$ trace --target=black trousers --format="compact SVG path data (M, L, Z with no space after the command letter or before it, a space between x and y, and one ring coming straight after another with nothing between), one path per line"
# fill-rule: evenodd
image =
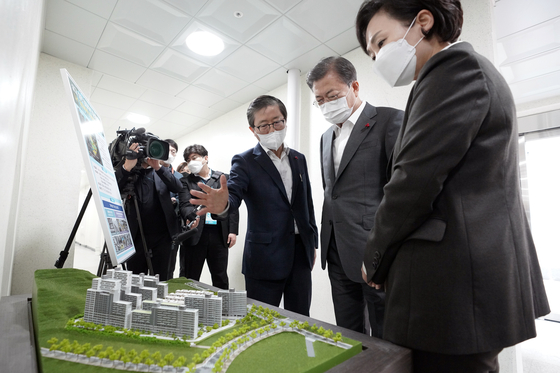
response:
M466 355L451 355L427 352L416 350L412 350L413 354L413 373L420 373L499 373L499 368L498 355L503 349L482 353Z
M145 232L146 243L148 249L151 253L151 260L154 271L154 273L159 275L160 281L165 281L172 277L172 273L168 274L171 251L171 238L168 232L155 233L149 232L149 234ZM136 274L145 273L143 274L148 274L148 267L144 252L144 249L140 233L138 231L134 238L134 242L136 254L129 259L126 263L127 269Z
M227 246L224 246L221 235L222 235L220 224L216 225L204 225L200 239L196 245L186 246L183 266L185 270L185 277L199 281L206 260L211 274L213 286L228 290L229 282L227 271L229 250Z
M385 306L385 295L384 291L375 289L369 286L364 282L358 283L351 280L347 277L342 266L339 255L333 230L329 244L327 255L328 271L331 284L335 315L337 325L343 327L365 334L370 335L370 331L366 329L367 323L366 317L368 318L371 329L371 335L378 338L382 338Z
M311 270L308 265L305 247L299 234L296 234L294 261L291 272L287 278L282 280L268 280L256 279L245 276L247 297L261 301L278 307L283 295L284 297L284 309L308 316L311 302L312 287L311 276Z

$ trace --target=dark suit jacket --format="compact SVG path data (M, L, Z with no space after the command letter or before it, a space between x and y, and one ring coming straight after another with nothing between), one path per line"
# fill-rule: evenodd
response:
M353 129L343 153L337 176L334 171L332 145L334 140L334 130L331 126L323 135L321 141L321 166L324 194L324 199L321 224L321 260L323 269L325 269L328 249L332 231L334 229L337 248L346 277L356 282L363 283L360 269L368 235L373 225L375 214L383 196L383 188L387 181L387 171L388 161L403 119L403 112L392 108L376 107L366 103L364 108Z
M279 173L272 161L258 143L255 147L233 157L232 166L228 183L230 208L237 209L244 199L248 212L248 224L243 257L242 271L244 275L255 279L278 280L287 278L293 266L295 242L295 231L294 220L296 221L300 236L305 246L308 266L311 271L318 242L311 191L305 155L290 149L288 155L292 173L293 186L291 202L287 198L286 191Z
M179 193L180 209L183 220L186 220L188 215L196 209L189 201L192 197L189 190L195 190L200 191L201 189L197 184L203 180L198 176L193 174L188 174L181 179L183 186L183 190ZM221 226L222 236L222 242L225 247L228 246L227 242L229 233L238 234L239 213L237 209L236 209L229 212L228 216L225 220L221 220L217 223ZM186 240L186 245L196 245L199 241L206 222L206 215L200 217L199 223L197 227L198 231L195 235ZM207 183L207 185L215 189L221 188L220 180L220 176L224 173L217 171L212 171L211 176ZM226 178L229 178L229 175L225 174Z
M178 193L182 188L182 184L171 172L169 168L165 167L160 167L159 171L153 171L155 188L157 192L158 198L164 213L169 233L171 237L180 232L180 222L171 201L170 192ZM127 218L132 236L134 237L139 228L136 211L133 202L128 205ZM121 165L115 169L115 174L119 188L122 191L127 185L129 177L132 173L125 171ZM143 226L145 232L149 232L149 227Z
M364 262L369 278L378 284L387 281L386 312L384 338L403 346L426 351L449 354L468 354L484 352L513 345L536 335L534 319L549 312L542 277L529 227L522 204L518 166L518 138L515 107L509 87L501 75L487 59L474 52L470 44L462 42L434 55L421 70L408 100L404 122L394 149L390 182L385 186L385 196L378 210L374 226L369 237Z

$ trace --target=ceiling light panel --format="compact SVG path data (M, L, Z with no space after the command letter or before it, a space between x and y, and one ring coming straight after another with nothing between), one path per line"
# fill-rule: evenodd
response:
M241 44L229 37L228 37L216 30L199 22L192 21L179 35L172 43L172 48L188 56L212 66L216 65L219 62L236 50ZM224 43L224 50L216 56L206 56L200 55L190 50L185 43L186 38L194 32L199 32L204 31L209 32L221 38Z
M44 30L43 35L42 51L52 56L83 66L87 66L94 52L94 48L81 43L74 40L47 30Z
M231 75L216 69L211 69L194 83L194 85L224 97L226 97L243 88L248 85L248 83Z
M141 97L146 90L146 88L133 83L116 78L109 75L103 75L103 76L97 85L97 87L107 90L120 93L133 98L137 99Z
M118 0L105 0L101 1L97 0L98 1L84 0L67 0L68 2L73 4L106 19L108 19L113 11L114 8Z
M147 70L137 81L138 84L169 94L176 95L187 87L188 83L183 82L161 73L151 70Z
M176 111L174 111L161 118L161 120L170 122L184 126L189 126L193 125L198 122L201 118L184 113Z
M287 83L288 76L287 73L286 68L283 67L276 70L270 74L254 82L253 85L270 91Z
M158 91L153 90L148 88L140 98L140 100L150 102L163 107L174 109L184 103L184 100L174 96Z
M192 102L208 107L218 102L224 98L218 94L210 92L202 88L191 85L181 92L177 96L182 98L190 102Z
M196 15L202 7L206 4L208 0L186 0L188 1L182 0L163 0L167 3L171 5L192 16Z
M352 27L347 30L324 43L324 44L333 50L340 55L343 55L359 47L360 47L359 43L356 36L356 32L354 27Z
M132 104L136 101L135 99L130 97L100 88L96 88L91 96L91 100L94 104L99 103L112 107L124 110L128 110Z
M303 0L265 0L265 1L273 6L281 12L284 13L290 9L294 6L302 1Z
M210 67L202 62L192 59L172 50L168 49L161 55L153 65L152 69L159 71L176 78L191 83L207 71Z
M551 73L533 78L509 84L516 103L522 103L556 96L560 96L560 71L556 71Z
M325 57L334 56L339 55L329 48L322 44L314 49L291 61L284 66L288 69L297 68L302 73L309 71L319 62L319 60Z
M354 26L355 17L363 1L364 0L347 0L343 2L339 0L307 0L301 2L289 11L286 16L322 42L326 42L337 35Z
M91 47L95 47L99 40L107 22L107 20L74 5L62 0L51 0L46 3L46 16L45 27L46 29L74 40Z
M265 3L261 0L238 0L234 1L228 0L215 0L208 3L198 14L197 18L210 26L242 43L244 43L279 17L280 13L271 6ZM233 16L237 12L242 12L243 16L240 18Z
M106 119L111 119L116 120L122 117L126 114L126 110L122 109L115 108L98 102L92 102L92 106L93 106L96 112L102 119L103 122Z
M242 46L216 66L219 69L248 82L255 81L277 69L280 65L249 48L245 46Z
M135 82L146 70L146 68L121 58L100 50L96 50L93 55L91 60L87 67L96 70L96 71L119 77L128 81Z
M212 108L221 112L226 113L231 111L241 106L239 102L226 98L211 107Z
M101 73L96 71L93 71L92 80L92 86L95 87L98 85L101 79L101 78L105 75Z
M208 119L213 119L222 114L219 112L206 106L189 101L182 104L175 109L177 111L182 112L198 117Z
M253 100L261 95L266 94L268 91L262 88L257 87L253 85L250 85L236 92L228 98L232 100L240 103L241 104L246 104Z
M111 21L130 29L163 44L168 45L175 37L188 23L191 17L170 6L165 3L154 0L119 0L111 17Z
M144 101L138 100L130 106L129 111L143 115L148 116L151 120L155 121L163 117L173 111L170 109Z
M107 52L141 65L147 67L161 54L165 47L158 43L137 33L131 31L125 28L109 22L104 32L98 45L98 48Z
M287 62L292 60L306 52L308 50L317 47L320 43L319 41L287 18L283 17L261 32L247 43L248 46L264 55L270 59L283 65Z

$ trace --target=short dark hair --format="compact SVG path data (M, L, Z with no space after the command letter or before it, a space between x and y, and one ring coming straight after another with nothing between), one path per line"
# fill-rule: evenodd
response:
M204 146L197 144L193 144L193 145L188 146L184 149L183 156L185 161L188 162L189 158L192 154L197 154L203 157L207 156L208 152Z
M463 21L463 11L461 5L460 0L367 0L362 3L356 18L356 34L361 47L364 52L369 55L367 49L366 31L369 23L375 14L380 11L384 11L391 17L402 22L408 27L420 11L425 9L431 12L434 18L434 26L428 31L422 31L426 38L429 39L435 34L443 42L456 42L461 33Z
M168 139L164 140L164 141L170 144L173 148L177 150L179 149L177 143L173 140L171 139Z
M332 56L321 59L312 69L308 74L306 82L311 90L314 82L319 80L326 76L331 71L335 72L343 83L349 86L355 81L357 80L357 73L353 64L348 60L340 56Z
M281 100L275 97L267 95L261 95L252 101L249 105L247 112L247 117L250 127L254 128L254 116L256 112L264 108L271 106L278 106L280 111L286 121L287 119L287 111L285 106Z

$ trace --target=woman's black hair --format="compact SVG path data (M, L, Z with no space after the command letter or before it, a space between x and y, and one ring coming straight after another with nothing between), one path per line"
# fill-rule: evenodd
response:
M356 34L361 47L364 52L369 55L367 51L366 31L369 23L375 14L380 11L384 11L391 17L402 22L408 27L421 10L427 10L431 12L434 18L434 26L428 31L422 31L428 40L434 35L439 38L443 42L453 42L457 41L462 31L463 15L461 4L459 0L366 0L361 6L356 18Z

